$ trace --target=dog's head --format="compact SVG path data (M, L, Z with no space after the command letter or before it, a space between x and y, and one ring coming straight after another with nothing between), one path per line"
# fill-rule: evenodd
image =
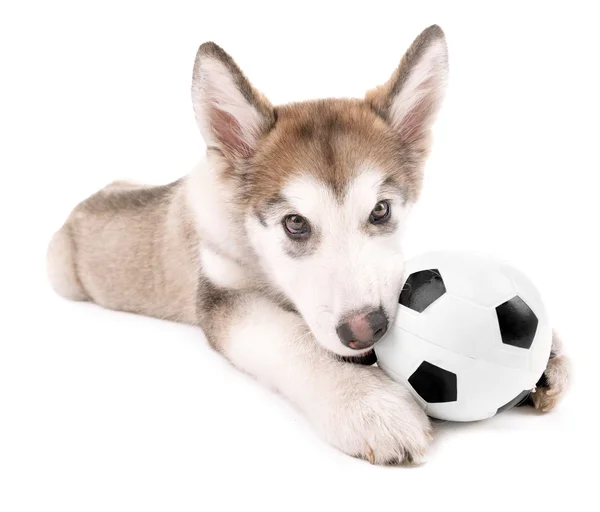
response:
M385 332L396 313L403 269L401 242L406 214L419 195L424 162L428 154L430 129L443 95L447 73L447 49L442 29L432 25L413 42L389 81L366 94L365 100L335 99L305 102L275 107L254 89L231 58L214 43L206 43L200 47L194 68L193 95L195 114L210 155L217 161L222 184L237 191L236 203L241 205L240 223L271 285L286 296L306 321L319 343L329 350L341 355L358 355L368 350Z

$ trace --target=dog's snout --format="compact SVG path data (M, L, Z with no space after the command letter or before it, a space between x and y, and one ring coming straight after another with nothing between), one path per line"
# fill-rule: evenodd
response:
M344 345L356 350L364 349L370 347L386 333L388 328L388 320L383 310L380 308L375 310L364 311L352 314L346 317L338 326L336 330L339 338Z
M367 315L368 322L371 327L373 334L373 342L376 342L383 337L383 335L387 332L388 326L388 320L383 310L380 308L377 310L373 311Z

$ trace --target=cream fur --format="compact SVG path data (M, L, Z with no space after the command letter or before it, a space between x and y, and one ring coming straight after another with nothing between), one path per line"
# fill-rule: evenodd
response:
M343 316L358 309L382 307L393 322L402 275L402 235L409 207L418 196L423 165L429 148L427 135L445 83L445 44L440 27L432 26L419 36L390 80L361 100L332 100L296 104L276 110L252 87L230 57L212 42L202 45L197 54L192 90L196 118L209 148L206 157L187 177L169 185L156 187L117 181L78 204L49 244L47 263L50 282L58 293L73 300L89 300L105 307L193 324L202 327L210 344L240 369L284 395L301 411L325 440L346 453L380 464L422 460L430 438L430 422L403 386L391 381L380 369L341 362L339 355L360 355L341 343L334 328ZM540 387L532 397L537 408L552 409L568 383L569 366L555 338L556 355L546 370L549 387ZM304 215L314 230L304 249L284 233L285 215ZM377 202L390 200L392 215L384 227L369 223L370 212ZM415 141L401 139L416 129L419 135ZM268 214L260 211L270 205Z

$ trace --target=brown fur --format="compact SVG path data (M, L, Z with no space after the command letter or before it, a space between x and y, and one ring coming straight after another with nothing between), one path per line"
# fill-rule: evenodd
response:
M248 198L252 206L261 206L277 196L285 182L300 172L307 174L328 185L335 194L341 198L347 186L363 166L374 166L404 191L407 200L416 200L421 187L421 178L415 156L411 148L398 139L387 123L382 119L362 100L348 99L330 99L285 105L277 108L277 122L274 127L265 137L252 160L252 172L247 190Z
M309 174L327 185L341 199L347 185L364 166L376 166L384 175L382 186L401 190L406 201L415 201L420 192L422 168L427 152L420 146L413 146L400 139L386 118L389 104L412 64L417 61L428 44L436 38L444 38L440 28L432 27L419 36L388 83L367 95L367 99L334 99L297 103L275 107L253 87L230 56L214 43L205 43L199 48L194 66L192 92L195 113L200 125L207 113L205 100L220 92L210 89L202 64L205 59L218 60L232 77L236 88L259 115L256 141L245 141L236 119L218 108L207 112L211 122L209 133L221 144L208 146L208 152L224 191L230 213L241 218L250 207L260 216L260 211L277 197L284 183L299 172ZM226 304L236 293L218 287L204 277L197 257L201 243L211 247L210 240L201 240L194 224L185 193L186 178L166 186L154 187L124 182L114 182L78 205L50 244L48 261L53 284L59 292L72 298L91 300L108 308L134 312L209 327L215 309L226 315ZM268 285L268 281L255 270L256 288L290 311L294 306ZM243 242L245 236L241 221L232 235ZM235 260L248 269L255 266L249 253L245 261Z
M107 308L133 312L201 326L210 344L241 370L253 376L291 400L328 442L351 455L367 458L371 463L418 462L431 439L429 421L403 386L390 380L378 367L345 364L344 353L333 330L319 332L307 319L311 301L325 313L328 305L316 302L318 286L327 286L326 273L348 249L362 249L364 242L326 253L314 278L302 262L277 268L279 253L266 250L270 243L288 243L283 248L291 257L307 257L331 231L316 222L310 238L297 243L276 230L291 210L282 189L291 178L304 174L327 186L334 196L332 202L343 199L352 180L372 166L381 174L378 197L392 196L392 209L418 199L422 170L430 144L429 132L443 93L446 71L446 52L442 30L435 26L424 31L413 43L389 82L367 94L366 100L321 100L274 107L249 83L233 60L213 42L201 46L196 57L192 89L195 114L208 148L207 160L186 178L168 185L155 187L116 181L77 205L48 248L48 272L54 288L67 298L93 301ZM552 408L567 386L569 366L555 335L552 358L542 383L530 399L542 412ZM371 225L365 208L363 230L376 237L394 232L396 221L392 217L384 227ZM340 267L339 279L344 284L363 268L364 259ZM396 305L393 282L400 286L400 266L388 289L387 302ZM376 245L364 254L371 264L379 264ZM309 284L303 294L293 295L294 288L302 286L297 277ZM374 356L362 352L357 361L372 364ZM348 296L363 296L366 286L361 293L350 289Z
M202 84L201 63L204 58L216 58L227 68L234 78L237 87L244 97L257 111L263 120L260 128L260 143L252 149L236 137L232 140L231 132L239 132L235 119L221 111L213 112L213 126L221 140L221 148L209 148L223 154L228 163L223 179L237 179L239 189L243 191L239 199L259 208L276 196L287 179L302 171L329 185L338 196L342 196L347 185L362 165L375 165L388 175L388 179L403 189L406 201L416 201L421 188L422 169L430 148L429 129L410 138L401 138L390 125L389 110L394 97L406 81L411 69L421 58L432 42L445 39L440 26L434 25L422 32L406 53L390 79L384 84L368 92L364 100L352 99L333 99L295 103L274 108L263 95L256 91L230 56L214 43L206 43L200 47L195 63L193 97L197 95ZM196 106L197 118L203 111ZM435 105L431 104L424 107L434 109Z
M241 219L232 237L243 241L242 217L249 208L258 215L278 198L282 186L293 176L304 173L326 184L340 198L361 167L375 165L384 175L382 186L402 189L405 200L414 202L420 193L423 166L429 147L429 126L420 133L402 137L392 128L389 116L393 98L406 81L410 70L434 40L444 40L441 28L433 26L423 32L415 41L388 82L368 93L365 100L344 99L313 101L274 107L252 86L232 59L213 42L200 46L195 63L193 93L198 97L203 86L201 63L204 58L218 59L227 69L244 98L259 114L258 138L249 142L242 139L239 123L229 113L217 110L211 113L212 134L221 139L221 147L209 146L208 151L225 191L239 191L223 197ZM91 300L107 308L133 312L198 325L204 328L210 342L218 349L218 339L223 339L234 304L240 310L248 307L248 300L242 292L220 288L205 277L198 261L199 247L206 242L197 231L186 197L186 178L168 185L155 187L116 181L79 204L53 238L48 249L48 271L54 288L64 296L77 300ZM568 362L561 352L550 363L547 373L549 385L538 390L533 397L534 404L543 411L553 407L567 382ZM294 311L294 306L267 285L267 280L256 274L256 289L287 311ZM249 251L240 265L251 269L257 264ZM204 104L199 101L194 104L197 118L203 114ZM418 105L426 115L436 107L432 105Z
M57 251L62 251L62 239L67 236L71 243L73 262L64 262L61 268L72 273L80 287L79 296L108 308L139 313L156 317L196 324L196 285L198 278L197 251L198 239L184 201L183 179L169 185L156 187L135 185L119 182L111 184L82 202L75 208L49 247L49 260L55 260Z

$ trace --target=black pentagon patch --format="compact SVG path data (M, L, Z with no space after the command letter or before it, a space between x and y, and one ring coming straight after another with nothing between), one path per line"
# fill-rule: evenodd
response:
M445 286L439 270L435 269L430 269L413 273L409 276L404 285L399 298L399 303L417 312L422 312L446 292Z
M529 306L519 297L516 296L508 301L496 307L496 311L503 343L513 346L525 349L529 349L533 342L537 328L538 320L536 316Z
M501 407L497 410L496 414L509 410L520 405L527 400L530 394L530 390L525 390L520 393L513 399Z
M425 360L409 378L408 381L415 391L428 403L436 403L453 402L457 400L457 376L453 373L428 362Z

